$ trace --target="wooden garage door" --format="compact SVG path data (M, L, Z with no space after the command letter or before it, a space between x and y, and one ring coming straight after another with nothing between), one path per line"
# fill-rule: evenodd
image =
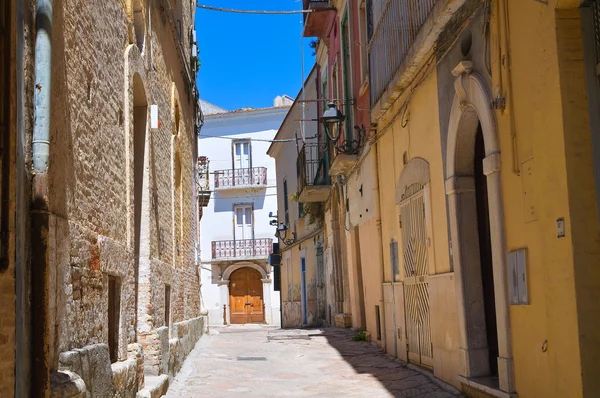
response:
M242 268L233 272L230 277L230 283L229 287L230 295L230 320L232 324L263 323L265 319L264 315L263 300L263 286L260 273L256 270L251 268Z

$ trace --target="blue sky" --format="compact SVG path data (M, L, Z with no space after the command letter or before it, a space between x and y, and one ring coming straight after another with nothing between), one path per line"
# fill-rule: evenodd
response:
M196 22L197 38L202 66L197 76L200 98L228 110L233 110L245 107L271 107L275 96L285 94L295 97L300 89L302 81L301 58L301 14L287 15L265 15L237 14L198 9L196 11ZM198 0L198 3L211 6L250 10L299 10L302 6L302 0ZM306 76L314 64L314 59L308 46L310 39L304 39L305 69Z

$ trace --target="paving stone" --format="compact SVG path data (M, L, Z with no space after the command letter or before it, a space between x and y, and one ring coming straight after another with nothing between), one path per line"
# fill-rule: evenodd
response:
M444 398L458 396L443 389L427 375L408 368L382 353L379 347L371 343L351 341L352 331L332 328L320 330L302 330L244 329L238 326L220 328L218 334L204 336L185 362L179 374L172 382L166 397L178 397L182 398L204 396L209 392L211 397L242 397L246 398L271 397L393 397ZM299 339L269 340L269 336L309 336L310 340ZM237 357L265 357L260 361L236 361Z

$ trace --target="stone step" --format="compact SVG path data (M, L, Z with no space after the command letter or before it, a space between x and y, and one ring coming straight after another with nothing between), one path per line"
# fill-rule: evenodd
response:
M144 379L145 381L145 388L139 391L138 392L136 398L159 398L167 393L168 388L169 384L169 380L167 375L152 376L145 375Z

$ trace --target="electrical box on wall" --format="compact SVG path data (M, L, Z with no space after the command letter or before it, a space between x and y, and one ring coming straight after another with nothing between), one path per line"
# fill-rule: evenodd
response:
M151 117L151 129L158 129L159 125L158 112L158 105L151 105L150 109Z
M509 289L510 305L528 305L529 301L527 283L527 273L526 269L527 249L521 249L519 250L508 253L508 265Z

